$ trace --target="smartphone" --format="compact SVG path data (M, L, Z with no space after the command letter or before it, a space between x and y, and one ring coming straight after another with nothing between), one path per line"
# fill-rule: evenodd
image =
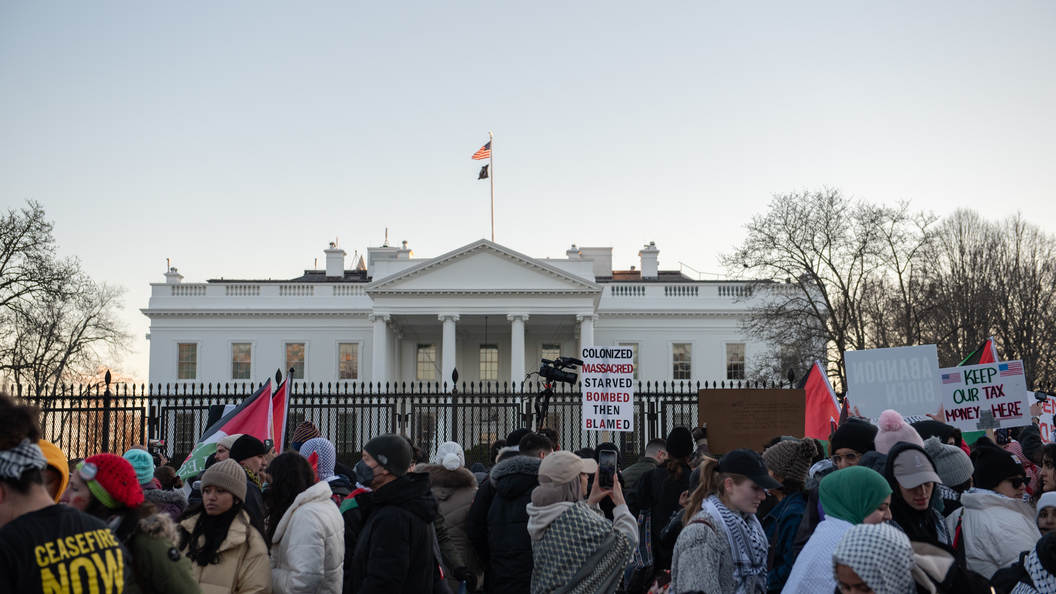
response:
M599 460L597 478L600 487L607 490L613 488L616 472L617 452L610 450L601 450L599 453Z
M266 451L270 452L271 450L274 446L274 441L270 439L267 439L263 441Z

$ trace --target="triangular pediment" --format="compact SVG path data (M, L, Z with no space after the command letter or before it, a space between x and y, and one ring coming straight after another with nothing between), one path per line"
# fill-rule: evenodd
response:
M602 289L600 285L564 271L541 260L531 258L486 240L480 240L433 259L424 261L399 273L371 283L366 288L367 294L408 293L600 293Z

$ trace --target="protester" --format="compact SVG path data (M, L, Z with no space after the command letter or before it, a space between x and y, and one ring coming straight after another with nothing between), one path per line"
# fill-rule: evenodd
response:
M438 504L429 487L428 475L408 472L412 459L412 450L404 438L390 432L372 439L364 445L361 461L355 466L356 482L373 490L357 497L362 500L363 526L355 547L353 568L347 574L344 592L369 594L376 592L418 594L431 591L434 583L435 552L432 522L438 511Z
M297 426L290 441L290 451L299 452L304 444L308 441L312 439L321 437L319 430L312 422L304 421Z
M217 462L227 459L230 455L230 450L236 441L244 435L242 434L235 434L226 436L218 441L215 454L215 458Z
M489 483L479 489L467 520L467 530L478 556L485 565L486 592L530 593L533 566L532 545L527 528L528 523L527 504L531 502L531 493L538 485L538 470L542 460L553 451L551 441L540 435L527 431L517 444L516 454L497 463L490 472ZM514 431L507 440L512 443L518 432Z
M911 427L916 430L919 436L925 441L933 437L937 437L940 443L946 445L951 445L959 448L962 441L962 434L961 430L951 425L935 420L925 420L911 423Z
M603 451L610 451L615 453L616 457L614 481L620 483L624 493L627 489L627 484L620 470L621 456L618 446L611 442L603 442L598 445L593 458L595 462L600 463L600 456ZM611 498L603 497L597 505L607 520L613 521L615 504ZM588 482L583 491L584 496L592 490L593 483L596 479L596 475L593 474L588 477Z
M1042 493L1052 492L1056 492L1056 443L1047 443L1035 452L1035 460L1038 466L1039 479L1039 488L1035 493L1035 500L1040 497Z
M170 466L161 466L155 470L154 475L160 484L160 488L164 491L171 491L183 488L183 481L177 474L175 469Z
M689 460L693 453L694 443L690 430L685 427L675 427L668 435L664 446L669 455L663 466L659 466L652 471L642 474L635 484L633 490L628 491L626 498L631 513L636 517L643 511L649 516L655 571L671 569L673 551L661 543L661 532L673 514L683 507L681 499L682 493L688 489L689 478L692 470L689 465Z
M861 524L848 529L837 545L832 555L831 574L835 579L841 592L871 592L877 594L910 594L917 591L913 577L914 557L909 538L896 528L886 525Z
M548 427L542 427L537 430L537 433L547 438L551 442L554 452L560 451L559 436L555 429Z
M769 492L778 500L777 505L765 516L762 523L770 548L771 561L767 579L767 591L776 593L781 591L792 569L794 559L793 552L796 535L808 501L804 493L808 470L816 451L816 445L812 439L782 441L767 449L762 456L772 478L783 486L779 489L773 489Z
M1041 538L1029 553L1023 558L1024 579L1011 590L1009 594L1050 594L1056 591L1056 532L1050 532Z
M889 409L882 412L878 421L878 430L874 439L876 451L882 454L888 454L895 444L902 442L911 443L923 449L924 444L922 438L912 426L905 422L901 414L894 410Z
M455 442L449 441L438 446L433 465L423 465L415 469L429 475L433 493L439 501L439 514L443 518L446 529L464 563L464 575L454 575L459 568L449 567L451 574L447 579L452 591L458 591L459 581L466 581L468 591L473 592L483 583L483 567L466 533L466 522L473 500L478 488L474 475L465 468L465 455L461 446Z
M759 504L765 497L765 489L780 489L782 485L770 477L762 456L750 450L738 449L728 453L719 461L709 458L702 463L700 483L689 498L684 519L685 525L674 547L671 571L671 589L675 592L690 592L763 594L767 591L767 567L768 545L765 533L755 514Z
M852 527L859 524L877 524L891 520L890 506L892 499L892 489L884 477L869 468L852 466L836 471L822 479L819 488L819 497L825 516L797 557L784 588L785 592L824 593L832 592L835 586L831 569L832 554L843 535Z
M985 446L978 448L973 479L976 486L961 495L962 507L951 514L946 520L950 534L960 534L968 568L988 579L998 570L1008 566L1019 558L1021 552L1030 550L1041 536L1032 506L1023 499L1026 479L1023 467L1017 456L999 448Z
M667 460L666 441L661 438L654 438L647 443L645 450L644 455L634 464L625 469L622 473L624 480L627 489L631 489L637 480L641 475L651 471Z
M239 463L243 468L246 475L247 486L246 497L244 501L247 513L256 521L262 521L264 514L262 495L263 486L257 475L264 463L264 455L268 452L262 441L250 435L240 435L232 444L228 457ZM223 461L218 456L217 461Z
M958 446L942 444L938 437L930 437L925 442L924 449L934 462L935 470L942 483L934 485L944 505L942 513L947 516L955 510L961 507L960 496L972 486L972 474L974 470L971 459Z
M313 453L317 454L317 460L316 469L318 480L327 484L331 490L331 498L337 506L352 492L353 488L349 478L342 475L335 474L336 448L330 441L320 437L316 437L304 442L300 449L300 455L307 458Z
M200 591L194 578L189 560L181 555L177 546L179 541L176 525L166 513L155 513L155 507L145 500L136 472L127 460L114 454L104 453L86 458L71 475L69 485L60 500L64 504L107 522L120 542L126 547L132 559L134 581L125 585L125 593L190 593Z
M878 428L866 421L852 417L840 425L834 433L829 445L831 454L830 458L837 468L837 470L857 465L861 456L868 452L876 450L875 441L878 432Z
M37 444L40 448L47 461L47 466L43 472L45 487L57 504L61 496L68 486L70 473L66 456L57 446L48 441L38 440Z
M940 542L946 544L951 544L946 522L941 513L936 507L939 497L939 492L935 487L942 481L935 471L934 463L922 447L910 442L898 442L890 449L884 471L884 475L892 489L891 513L893 522L899 526L909 537L911 541Z
M105 522L67 506L58 505L45 487L43 473L49 463L37 443L40 438L39 408L17 404L6 394L0 392L0 593L40 594L62 591L61 576L69 576L72 568L85 567L79 574L82 591L107 592L107 585L119 579L127 584L132 580L131 567L125 548L121 545ZM57 552L60 545L71 540L79 546L65 548L66 554L47 555L48 546Z
M294 452L287 452L276 457L270 466L274 479L264 496L266 535L272 546L272 583L275 594L338 594L342 592L344 550L343 521L337 507L333 504L329 485L323 480L317 481L311 466L304 457Z
M204 472L201 482L203 501L190 507L180 518L181 545L183 553L191 560L195 578L205 594L270 594L272 590L272 578L268 548L261 524L255 523L243 507L247 487L243 469L234 460L226 460L215 464Z
M532 541L534 566L531 581L531 594L542 594L554 592L614 592L637 541L637 523L627 508L619 482L615 480L612 490L603 490L596 482L591 492L590 503L583 501L583 491L588 474L597 472L597 464L564 450L548 455L540 464L538 477L539 486L532 491L531 502L526 506L529 517L528 531ZM613 523L601 517L590 506L602 497L611 498L615 505Z
M155 482L155 470L153 458L147 451L132 449L124 453L123 457L130 463L135 471L143 493L144 500L153 504L160 511L165 513L174 521L179 518L188 505L187 499L182 492L161 490Z
M1036 520L1040 533L1044 535L1051 531L1056 530L1056 493L1046 493L1040 497L1036 507Z

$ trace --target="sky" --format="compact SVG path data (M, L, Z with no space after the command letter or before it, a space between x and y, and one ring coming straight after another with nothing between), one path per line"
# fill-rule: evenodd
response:
M998 3L989 1L609 2L274 2L270 1L61 3L11 0L0 4L0 209L39 201L53 221L60 256L76 256L92 278L126 287L124 318L133 335L132 352L112 366L147 381L149 320L140 313L170 259L189 283L215 278L292 278L324 261L323 249L335 238L351 257L383 242L407 241L417 257L434 257L490 235L489 182L476 180L482 162L469 159L494 134L495 240L529 256L561 258L570 245L612 247L616 269L638 265L638 249L655 240L662 270L690 267L711 279L724 273L717 258L744 240L744 225L778 194L829 187L874 203L909 200L914 208L946 215L963 206L996 220L1018 212L1050 233L1056 228L1056 3L1045 1Z

